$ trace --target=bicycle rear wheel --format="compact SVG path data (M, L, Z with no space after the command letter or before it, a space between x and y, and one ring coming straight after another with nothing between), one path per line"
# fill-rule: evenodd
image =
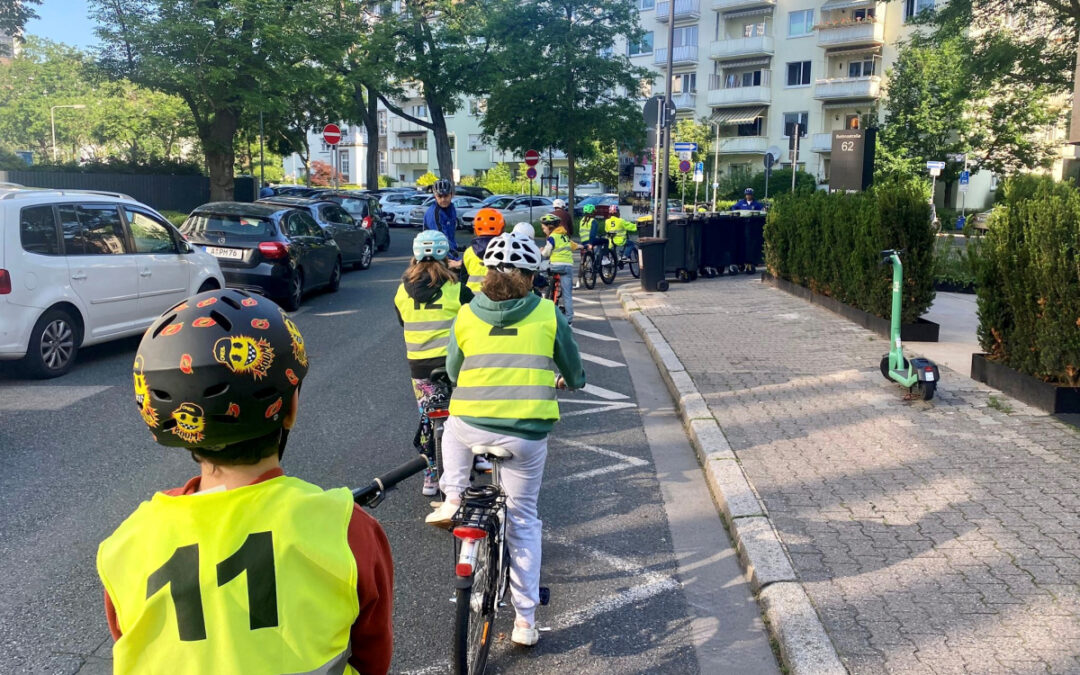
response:
M583 285L588 289L593 289L596 283L597 273L594 254L590 253L583 253L581 263L580 274Z
M454 633L451 659L454 675L482 675L485 671L494 629L493 624L496 611L499 557L496 549L497 545L495 528L488 526L488 535L480 544L474 565L471 586L457 589Z
M632 243L628 243L624 249L624 256L626 259L630 272L634 278L639 278L640 276L638 253L637 247Z
M600 251L596 261L599 265L599 275L604 284L608 285L612 284L616 276L617 268L616 252L610 248L605 248Z

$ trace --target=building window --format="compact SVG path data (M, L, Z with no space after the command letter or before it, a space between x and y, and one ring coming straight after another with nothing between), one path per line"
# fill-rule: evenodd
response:
M852 18L857 21L873 20L875 16L875 8L863 8L861 9L856 9L852 11Z
M848 77L869 77L874 75L874 58L870 57L865 59L856 61L849 62L848 67Z
M743 25L743 37L757 37L766 35L766 22L761 22L759 23L747 23Z
M698 46L698 26L695 25L681 27L675 28L673 32L673 46L677 48L685 46Z
M749 136L753 137L762 136L762 118L758 117L753 122L745 124L741 124L737 126L737 136L745 137Z
M384 109L377 112L378 130L380 136L385 136L387 133L387 113Z
M639 42L628 44L628 55L633 56L648 54L653 51L653 32L650 31L643 34Z
M640 98L650 98L653 94L654 83L652 78L643 78L640 82L638 93Z
M655 9L655 0L637 0L637 8L642 11L651 10Z
M427 107L424 103L420 105L415 105L411 107L411 112L412 116L423 119L428 117Z
M799 37L811 34L813 30L814 20L814 9L789 12L789 26L788 37Z
M339 151L339 171L347 182L350 171L349 156L348 151Z
M934 8L935 4L934 0L905 0L905 21L909 21L922 12L927 10L931 10Z
M692 93L696 93L696 73L692 72L688 73L679 73L673 75L672 93L675 94Z
M387 172L387 151L379 151L379 167L378 171L380 175L385 175Z
M799 124L800 129L799 136L803 137L807 135L808 119L808 112L796 112L792 113L784 113L784 130L783 135L787 138L793 135L795 123Z
M860 120L860 116L856 114L849 114L845 116L845 129L859 129L861 124Z
M481 134L469 134L469 145L468 149L471 151L481 151L487 149L486 145L484 142Z
M787 86L791 87L808 86L811 82L811 61L801 61L799 62L789 62L787 65Z
M487 102L485 99L470 99L469 104L469 114L472 116L480 116L486 112Z

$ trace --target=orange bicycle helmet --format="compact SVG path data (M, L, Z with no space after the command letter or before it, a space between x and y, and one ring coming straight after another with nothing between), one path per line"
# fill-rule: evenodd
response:
M475 214L473 222L474 232L474 236L497 236L503 233L505 225L505 221L501 212L492 208L482 208Z

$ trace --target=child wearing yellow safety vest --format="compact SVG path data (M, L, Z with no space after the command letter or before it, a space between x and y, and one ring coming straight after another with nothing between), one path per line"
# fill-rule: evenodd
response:
M450 250L449 239L438 230L424 230L416 236L413 243L413 257L395 294L394 303L403 330L413 389L420 415L419 425L413 442L416 449L427 457L429 465L425 472L422 494L433 497L438 491L432 430L425 411L429 406L448 400L450 392L431 379L432 370L445 367L451 325L461 306L473 300L473 293L448 266L446 261Z
M542 258L549 259L551 272L560 274L560 283L564 309L568 324L572 324L573 318L573 300L572 296L573 280L573 252L579 245L570 239L559 217L554 214L546 214L541 219L541 225L547 238L545 245L541 252Z
M535 614L538 603L541 556L541 523L536 506L547 454L547 436L560 415L555 389L562 387L576 389L585 386L585 372L569 325L551 301L532 294L533 277L540 264L540 251L531 239L505 234L490 241L483 261L489 269L480 293L469 306L463 307L453 325L446 368L456 384L443 439L444 471L440 483L447 500L425 519L429 524L447 528L460 503L462 491L470 485L471 447L482 445L504 447L513 457L503 460L500 477L507 496L507 537L510 555L510 591L517 616L510 641L528 647L538 642Z
M485 250L492 238L502 234L505 227L505 222L501 212L492 208L482 208L476 213L473 221L474 237L463 256L463 264L468 275L467 285L474 293L479 292L483 279L487 272L482 261Z
M292 320L272 300L231 289L203 292L170 308L146 330L134 361L134 401L157 444L186 450L198 462L200 473L181 488L157 493L143 503L98 547L97 568L105 589L106 618L115 643L112 650L114 673L387 673L392 655L393 564L388 542L379 524L355 504L348 488L326 490L283 473L280 461L297 414L300 386L310 365L304 339Z

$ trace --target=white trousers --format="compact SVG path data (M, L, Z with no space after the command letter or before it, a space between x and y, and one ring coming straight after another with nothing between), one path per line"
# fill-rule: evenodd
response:
M488 432L469 425L452 415L445 425L442 447L444 471L440 481L441 489L454 502L469 485L469 475L473 460L471 448L477 445L488 445L506 448L514 455L511 459L503 460L500 471L502 487L507 496L507 540L510 559L510 587L512 599L518 619L535 624L535 609L539 602L539 585L541 562L541 543L542 521L538 518L537 504L547 453L547 438L535 441Z

